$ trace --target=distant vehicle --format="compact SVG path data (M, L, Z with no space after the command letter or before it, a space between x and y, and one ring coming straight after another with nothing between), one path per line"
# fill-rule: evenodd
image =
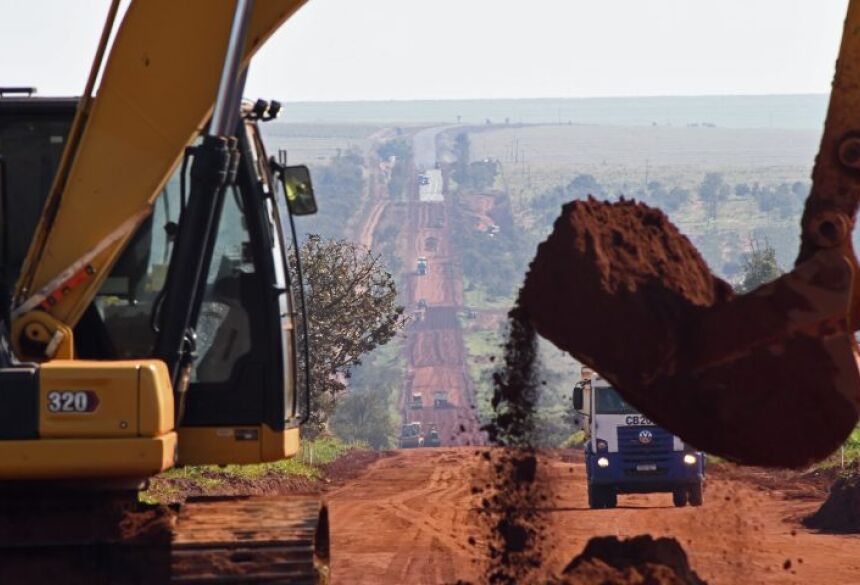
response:
M428 266L427 258L422 256L417 259L417 271L418 275L426 275Z
M426 310L427 308L427 303L425 299L422 298L418 300L417 306L419 310Z
M451 406L448 400L448 396L446 391L442 390L434 392L434 399L433 404L434 408L439 409L449 408Z
M423 445L425 447L437 447L441 446L441 441L439 435L438 429L433 425L429 430L424 440Z
M701 506L703 502L703 487L705 467L705 454L684 443L681 439L656 425L628 404L608 382L589 370L574 387L573 406L584 422L587 439L585 453L589 507L594 508L615 508L618 494L672 492L674 506Z
M423 409L423 398L421 393L413 393L411 399L411 403L410 405L411 409Z
M420 185L428 185L429 183L429 178L425 175L419 175L418 180Z
M424 439L420 422L413 422L402 425L400 440L400 448L416 448L424 446Z

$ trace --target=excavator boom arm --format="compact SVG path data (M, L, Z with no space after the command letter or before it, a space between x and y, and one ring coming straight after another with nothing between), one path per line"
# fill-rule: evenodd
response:
M23 331L22 324L39 308L64 327L73 328L93 298L137 226L150 212L150 205L163 188L187 146L201 130L212 111L234 12L234 2L147 0L132 3L120 25L103 72L101 82L77 148L70 156L71 162L65 185L50 216L43 217L27 256L15 292L16 303L14 331ZM268 37L302 5L305 0L257 0L254 4L244 49L243 68Z

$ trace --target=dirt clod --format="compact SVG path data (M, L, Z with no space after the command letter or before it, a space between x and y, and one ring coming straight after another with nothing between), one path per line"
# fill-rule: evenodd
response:
M620 540L615 536L592 538L588 543L583 552L572 560L564 570L561 578L553 582L556 585L576 584L581 585L629 585L646 583L650 585L706 585L704 581L690 568L687 556L680 544L674 538L661 538L655 539L647 535L643 535L624 540Z
M860 470L855 468L848 474L837 479L831 487L828 498L817 511L803 520L803 524L808 527L828 532L845 533L860 533Z

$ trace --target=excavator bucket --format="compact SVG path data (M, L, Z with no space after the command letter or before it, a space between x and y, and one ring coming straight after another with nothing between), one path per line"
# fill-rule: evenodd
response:
M779 467L799 467L831 454L857 425L860 408L860 355L854 333L860 326L858 264L850 241L860 198L860 0L851 0L822 143L813 173L813 184L801 223L801 249L793 271L748 294L735 295L728 284L712 275L697 250L660 211L629 201L613 202L579 201L566 205L549 238L540 246L521 293L520 304L537 331L611 381L624 397L651 419L698 448L740 463Z

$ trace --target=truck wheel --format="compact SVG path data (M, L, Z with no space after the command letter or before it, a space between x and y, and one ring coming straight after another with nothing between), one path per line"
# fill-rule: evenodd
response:
M673 492L673 503L675 507L684 507L687 503L687 490L684 488L676 488Z
M695 506L697 507L703 505L703 486L701 481L692 486L689 491L689 502L691 506Z
M616 508L617 504L617 493L614 488L608 487L610 488L606 488L604 496L605 496L604 502L605 504L605 508Z
M603 509L616 507L617 503L617 494L611 487L601 486L588 486L588 499L589 507L593 509Z
M602 491L599 487L588 485L588 502L589 508L594 509L598 509L602 508Z

